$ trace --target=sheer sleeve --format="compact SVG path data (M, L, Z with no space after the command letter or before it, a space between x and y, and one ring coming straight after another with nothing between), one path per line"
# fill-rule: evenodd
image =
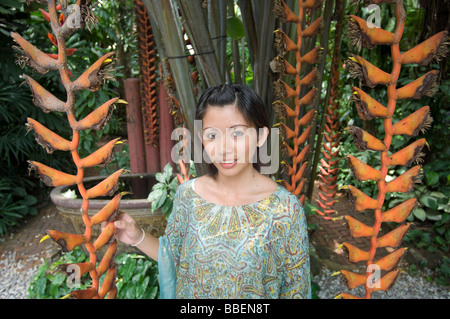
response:
M160 299L175 299L176 276L172 254L166 237L164 236L159 238L158 265L159 275L158 273L158 278L160 289Z
M181 247L183 243L185 227L185 207L181 199L183 195L184 186L183 184L178 187L174 200L172 212L168 219L165 235L159 238L158 263L159 274L158 277L160 289L160 299L175 299L176 279L175 265L179 263Z
M309 243L307 229L307 223L303 208L297 198L293 199L291 196L290 206L289 209L292 214L292 218L291 223L284 246L285 261L284 272L280 294L280 298L298 298L311 299L311 294L310 271L309 248Z

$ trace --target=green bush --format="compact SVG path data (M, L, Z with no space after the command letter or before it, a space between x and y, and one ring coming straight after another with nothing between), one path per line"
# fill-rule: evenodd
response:
M158 266L156 262L143 255L125 253L119 256L116 260L118 267L118 274L116 283L118 290L118 299L159 299Z
M71 263L79 263L87 261L88 259L80 249L76 247L73 251L66 253L54 263L50 265L46 262L39 269L37 273L33 278L28 289L30 299L54 299L61 298L73 290L87 288L89 282L84 282L76 289L68 287L65 274L55 271L60 264Z
M69 167L68 162L69 154L63 156L59 153L54 157L48 159L44 149L34 141L34 133L28 133L25 125L27 117L40 118L44 113L36 107L30 108L30 94L28 88L22 87L18 83L13 85L5 85L0 88L0 155L3 164L0 168L0 236L3 236L20 222L25 216L34 215L38 212L34 206L38 202L37 198L43 184L27 176L27 160L31 158L37 161L44 162L48 165L55 167ZM56 127L62 124L60 117L50 114L44 120L40 119L43 124Z
M449 286L450 284L450 258L445 256L439 266L435 269L437 276L435 280L437 283L443 286Z
M123 253L116 258L118 269L116 284L118 291L117 299L159 299L158 268L157 263L145 256L137 254ZM71 288L70 278L62 273L57 271L58 265L68 263L79 263L88 261L86 255L78 247L71 252L66 253L50 266L47 262L39 268L38 272L31 281L28 291L30 299L58 299L65 296L74 290L89 288L92 280L87 275L83 276L77 286ZM99 279L101 284L104 276Z
M27 182L25 179L21 180L7 179L0 179L0 236L4 236L11 227L17 226L22 218L28 215L36 215L38 211L34 206L38 201L36 197L27 193L26 189L26 185L22 185Z
M179 185L179 182L177 178L173 173L173 169L170 163L169 163L164 167L163 172L156 173L155 177L158 182L153 186L151 191L148 196L147 201L152 203L151 205L152 211L159 209L161 209L162 213L168 218L172 211L173 203L177 189ZM195 177L197 175L193 161L191 161L189 167L188 173L190 177Z

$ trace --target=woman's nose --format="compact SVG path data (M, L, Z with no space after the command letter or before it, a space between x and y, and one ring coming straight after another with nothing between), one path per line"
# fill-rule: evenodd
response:
M224 137L223 135L221 141L220 146L220 152L222 155L234 153L234 146L233 139L230 138L225 135Z

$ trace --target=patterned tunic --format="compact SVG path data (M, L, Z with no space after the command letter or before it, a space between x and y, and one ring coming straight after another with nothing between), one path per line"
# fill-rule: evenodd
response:
M309 252L306 220L302 206L296 197L281 186L277 186L276 191L266 198L249 205L229 206L214 204L203 199L194 191L195 178L180 185L177 191L172 213L169 218L165 236L159 238L159 280L162 298L311 298Z

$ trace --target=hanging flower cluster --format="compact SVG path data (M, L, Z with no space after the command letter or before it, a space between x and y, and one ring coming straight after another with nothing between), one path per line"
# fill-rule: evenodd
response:
M358 55L351 56L348 62L348 69L351 75L360 79L360 85L372 88L386 85L388 101L386 107L358 87L352 87L354 103L362 120L381 120L384 128L384 139L381 140L356 126L349 127L358 149L379 152L381 165L379 169L374 168L353 156L347 156L350 168L358 181L376 181L378 194L375 200L352 185L345 186L350 195L356 212L373 211L374 223L371 227L350 216L345 216L352 237L369 237L371 247L366 252L346 242L342 246L348 253L350 262L366 261L366 273L360 274L345 270L339 272L344 278L350 290L363 284L365 288L364 298L370 298L373 292L388 290L393 284L399 272L397 265L407 248L398 248L410 225L404 221L418 203L416 198L411 198L391 209L384 211L383 206L385 198L388 193L400 192L404 193L412 190L421 173L421 165L416 165L391 181L386 180L388 171L396 166L409 166L420 161L421 151L426 143L425 139L420 139L397 151L391 149L392 139L397 135L415 136L429 127L432 121L429 106L424 106L396 123L393 119L398 101L409 99L420 99L423 95L431 96L435 91L438 72L433 70L404 86L397 88L402 65L414 63L425 66L434 59L439 60L447 51L448 38L447 31L440 32L412 49L402 53L399 46L405 26L406 14L402 0L365 0L366 4L390 3L394 5L396 24L395 32L391 33L381 28L371 26L364 20L352 14L349 18L349 35L351 43L359 49L363 46L370 49L378 45L389 45L391 49L392 69L391 73L385 72ZM396 228L381 236L380 231L382 223L391 222L399 224ZM390 247L393 252L375 260L375 256L382 247ZM339 296L345 298L362 298L343 292Z
M116 103L127 103L115 97L94 110L83 119L75 119L75 93L82 90L98 91L105 81L114 79L111 72L113 67L112 52L101 57L74 81L70 81L70 72L68 68L67 57L75 51L66 49L66 38L81 27L87 26L96 20L90 8L90 1L78 1L69 13L66 0L57 5L56 0L47 0L48 12L41 10L44 16L50 22L52 33L48 36L59 50L56 56L45 54L18 34L13 32L11 34L27 58L19 58L21 62L25 62L39 72L58 71L67 96L65 101L59 99L28 75L23 75L33 94L33 102L45 112L60 112L65 113L72 131L72 140L66 140L32 118L27 119L27 128L34 131L38 143L44 147L49 154L56 150L71 152L77 171L75 175L65 173L35 161L29 161L30 171L35 170L45 185L52 187L76 185L82 198L81 214L85 227L85 232L81 234L66 233L55 230L48 230L46 238L50 237L61 246L63 252L68 252L83 244L89 255L89 262L61 265L59 269L71 275L75 266L78 270L77 275L82 276L88 273L92 281L92 286L86 289L72 291L68 297L81 298L116 298L118 292L115 283L117 266L114 259L117 245L114 222L117 217L121 194L117 194L106 206L92 216L88 216L89 200L101 196L113 196L117 189L119 176L125 172L120 169L91 188L86 189L83 182L84 170L89 167L109 164L114 146L120 142L118 138L110 141L93 153L83 158L77 153L80 142L80 131L91 129L99 130L106 124ZM96 239L92 235L94 226L100 227L100 223L107 223ZM106 251L98 261L98 251L104 247ZM67 13L58 15L58 9ZM77 23L68 23L77 17Z
M307 74L302 74L302 66L315 64L320 58L322 48L318 46L302 55L301 51L303 40L314 36L320 31L322 24L322 17L318 18L307 27L303 29L303 21L306 16L306 12L312 9L319 8L322 4L321 0L298 1L298 16L281 0L276 0L274 7L274 13L285 23L295 23L297 39L293 40L284 32L280 29L275 31L275 46L279 54L271 61L270 66L273 72L278 73L284 80L280 78L273 83L274 94L278 100L273 103L273 108L281 120L293 119L293 128L284 122L277 124L280 129L284 156L289 158L281 162L289 178L283 181L285 188L298 197L303 204L305 200L305 195L301 194L305 181L303 174L307 165L306 158L310 145L302 146L308 138L312 128L311 124L315 113L314 108L306 112L305 106L312 105L317 94L317 89L313 86L317 83L318 69L314 68ZM295 66L288 62L285 56L289 52L295 52ZM310 88L308 92L301 97L302 88ZM293 89L289 83L293 76L295 86ZM291 100L293 107L289 106L286 100Z

